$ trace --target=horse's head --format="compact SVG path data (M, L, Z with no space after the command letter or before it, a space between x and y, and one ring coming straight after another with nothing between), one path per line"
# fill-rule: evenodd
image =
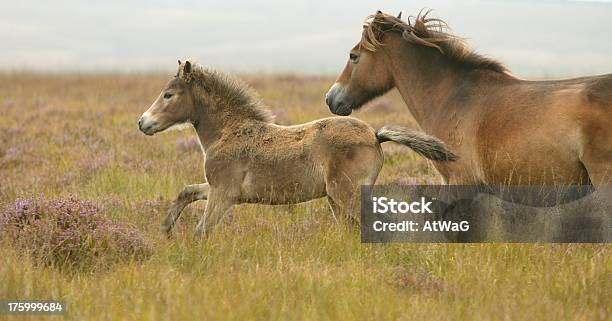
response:
M179 59L179 69L176 76L168 82L157 98L149 108L140 118L138 122L139 129L148 136L164 130L174 125L193 122L195 113L195 106L191 90L191 88L188 83L190 75L192 71L192 64L188 61L181 63Z
M362 40L366 37L365 30L361 41L351 49L348 61L343 71L337 79L326 95L326 102L332 113L343 116L350 115L354 109L359 108L369 101L387 92L394 87L392 75L385 62L385 53L370 46ZM379 11L376 15L383 15Z

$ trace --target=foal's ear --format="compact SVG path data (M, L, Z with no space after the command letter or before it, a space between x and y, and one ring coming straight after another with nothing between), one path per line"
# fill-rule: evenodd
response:
M181 64L181 60L179 58L178 63L179 67Z
M188 75L192 70L192 66L190 61L186 61L183 68L183 73L184 75Z
M398 19L401 19L402 13L402 11L400 11L397 16Z

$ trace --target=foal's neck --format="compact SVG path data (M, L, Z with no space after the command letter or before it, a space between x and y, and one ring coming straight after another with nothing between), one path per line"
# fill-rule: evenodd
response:
M270 122L263 106L260 106L257 99L253 97L248 97L249 99L244 100L228 98L227 92L210 92L209 97L194 97L197 113L194 125L202 146L205 151L224 135L245 127L251 127L257 124Z

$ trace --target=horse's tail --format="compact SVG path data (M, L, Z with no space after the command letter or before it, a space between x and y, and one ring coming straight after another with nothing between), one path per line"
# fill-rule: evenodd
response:
M391 141L407 146L419 154L429 159L439 161L453 161L458 158L446 145L444 142L437 138L408 128L396 126L384 126L376 132L376 137L380 143Z

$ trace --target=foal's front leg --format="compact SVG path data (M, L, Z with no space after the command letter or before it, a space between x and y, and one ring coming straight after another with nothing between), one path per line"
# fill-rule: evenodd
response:
M208 199L205 212L198 224L195 231L195 235L198 237L206 237L211 231L213 227L219 223L230 208L237 203L235 197L232 197L233 193L228 193L227 191L211 190Z
M162 231L169 234L172 229L183 210L187 205L195 201L200 200L206 200L208 196L209 190L209 183L204 183L202 184L195 184L186 186L179 194L177 198L169 208L167 216L162 224Z

